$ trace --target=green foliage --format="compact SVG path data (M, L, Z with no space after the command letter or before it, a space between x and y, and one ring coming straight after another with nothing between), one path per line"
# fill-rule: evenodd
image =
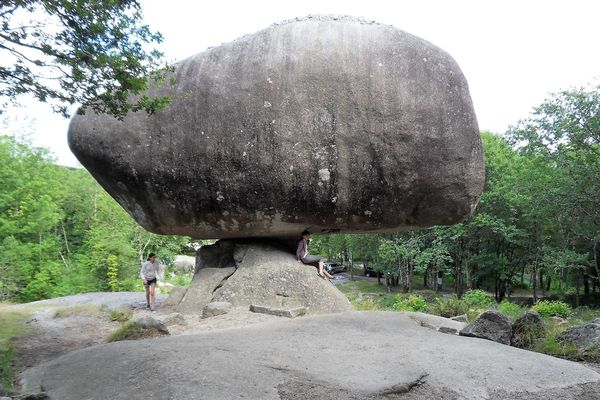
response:
M495 302L494 298L486 293L485 291L477 289L478 290L470 290L464 293L462 299L472 306L479 307L485 307L489 306Z
M538 312L542 317L547 318L554 316L565 318L569 318L573 316L573 311L569 305L561 301L553 301L541 300L536 302L532 308L534 310Z
M14 366L14 361L16 354L14 346L11 343L9 339L20 336L26 333L28 329L26 322L32 315L28 312L0 311L0 386L6 390L11 391L13 387L13 380L16 374L16 370Z
M397 299L392 308L396 311L421 312L427 312L429 306L426 300L422 296L418 295L412 295L407 298L403 299Z
M145 25L141 25L142 17L140 3L136 0L65 1L61 0L4 0L0 5L0 52L3 62L0 66L0 95L15 102L19 96L25 93L32 94L38 101L51 103L55 111L69 117L69 105L80 104L97 112L108 113L121 119L131 110L144 110L149 113L159 110L167 104L169 98L161 97L152 98L144 93L151 86L163 81L171 68L159 63L163 53L147 47L162 42L162 35L153 32ZM134 101L130 103L129 94L137 95Z
M118 257L114 255L109 255L107 258L107 263L108 267L107 272L107 284L110 290L114 292L118 290Z
M87 171L56 166L45 150L29 146L10 137L0 135L0 180L2 187L0 194L0 299L15 299L25 302L84 292L110 290L142 290L138 276L141 262L151 250L156 253L161 261L168 262L177 254L183 251L190 238L154 235L143 230L93 179Z
M517 304L509 301L505 299L505 300L498 304L497 310L510 318L513 322L523 314L523 309Z
M467 314L471 308L470 304L464 300L458 298L458 297L454 295L449 298L445 300L438 300L431 308L432 313L444 317L449 318L461 315Z

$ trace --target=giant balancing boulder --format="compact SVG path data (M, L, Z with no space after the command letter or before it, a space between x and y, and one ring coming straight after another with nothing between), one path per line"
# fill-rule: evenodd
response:
M316 17L289 20L191 57L176 64L174 74L177 83L154 89L150 93L172 96L172 101L162 112L149 116L142 112L130 113L123 121L90 112L73 117L69 130L69 143L75 155L109 193L146 229L161 234L189 235L196 238L284 237L295 235L307 228L314 232L384 232L458 222L473 211L485 183L481 139L466 80L455 62L447 53L428 42L393 27L348 17Z

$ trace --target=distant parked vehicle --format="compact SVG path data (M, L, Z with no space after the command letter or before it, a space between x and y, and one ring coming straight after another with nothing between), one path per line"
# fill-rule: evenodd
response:
M365 263L363 266L363 270L364 276L371 277L380 277L384 275L379 271L376 271L372 265Z
M338 263L324 262L324 267L328 273L333 274L341 272L344 272L346 269L344 265L340 263Z

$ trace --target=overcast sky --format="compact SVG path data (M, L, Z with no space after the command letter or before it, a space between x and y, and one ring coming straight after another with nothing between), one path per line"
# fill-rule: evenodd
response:
M167 2L152 0L141 0L146 23L164 35L163 50L169 60L176 61L244 35L258 31L278 21L311 14L341 14L357 16L392 25L429 41L451 54L460 66L468 81L480 129L500 133L526 116L551 93L569 87L600 83L600 2L583 0L555 1L519 0L486 1L446 0L412 1L344 0L260 1L213 1L171 0ZM61 165L78 165L66 142L67 120L52 114L48 106L27 103L27 107L10 113L4 132L9 133L30 131L33 144L51 148ZM34 117L33 123L26 120L25 116Z

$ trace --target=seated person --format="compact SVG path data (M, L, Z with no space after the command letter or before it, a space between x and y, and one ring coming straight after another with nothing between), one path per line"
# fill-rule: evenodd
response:
M310 232L306 230L302 232L302 239L298 243L297 251L296 252L296 256L298 263L302 264L312 265L318 268L319 272L319 276L325 279L329 279L333 278L324 268L323 258L321 257L309 254L308 249L309 242L310 236Z

